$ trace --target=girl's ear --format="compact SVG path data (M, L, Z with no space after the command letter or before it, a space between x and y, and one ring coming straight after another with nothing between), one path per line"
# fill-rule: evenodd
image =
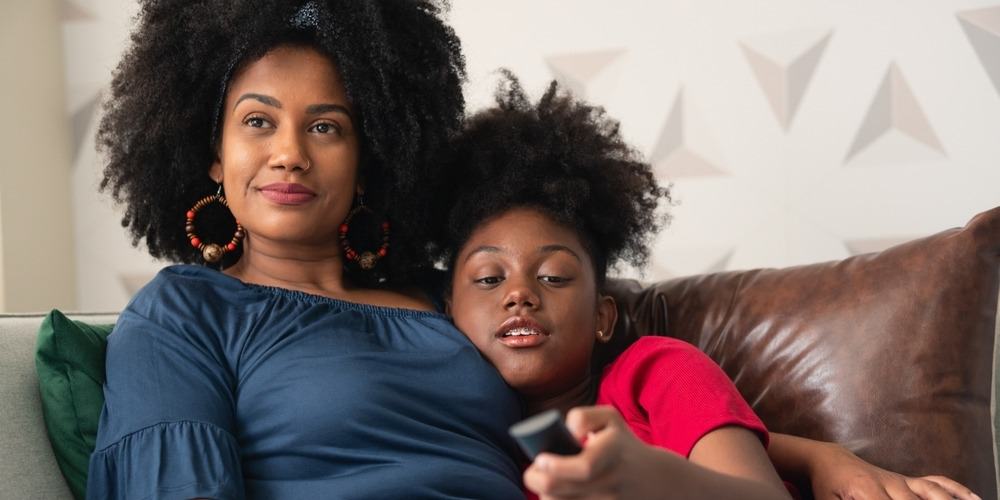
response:
M597 305L597 328L596 337L598 342L605 343L610 341L614 333L614 329L617 319L617 305L615 301L611 296L605 295L599 295Z

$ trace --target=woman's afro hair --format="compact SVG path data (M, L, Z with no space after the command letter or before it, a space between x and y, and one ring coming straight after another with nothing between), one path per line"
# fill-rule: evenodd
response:
M529 102L517 79L506 70L496 93L497 106L480 112L469 118L463 131L453 140L444 163L449 174L440 192L451 194L439 200L439 213L446 213L447 223L440 238L441 259L451 264L473 231L483 223L512 209L525 207L539 210L576 232L592 257L599 285L603 285L608 266L622 261L641 267L647 262L649 238L667 221L666 206L669 201L669 189L658 184L648 163L622 140L618 122L608 117L602 108L586 104L561 91L553 81L536 105Z
M465 111L461 88L466 72L458 38L440 18L448 5L430 0L143 0L131 44L115 72L97 137L98 147L107 160L101 187L125 208L122 222L137 245L142 239L152 257L188 263L200 262L200 253L190 245L184 230L186 211L199 199L218 190L207 173L216 156L221 105L229 78L243 66L281 44L308 45L329 56L339 70L352 104L360 117L362 159L360 172L366 186L366 204L392 221L392 245L384 268L394 283L406 282L431 264L427 227L431 195L424 182L435 175L432 159L460 126ZM199 213L198 232L205 240L225 242L232 236L234 222L231 216L202 219ZM239 256L228 254L227 266Z

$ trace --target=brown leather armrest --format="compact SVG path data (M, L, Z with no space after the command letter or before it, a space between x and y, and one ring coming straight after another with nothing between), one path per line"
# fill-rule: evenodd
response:
M619 300L620 318L613 343L597 354L601 365L641 334L666 334L695 344L720 364L771 430L841 443L872 463L909 475L944 474L964 483L984 498L997 498L990 403L1000 264L1000 207L975 217L965 228L951 230L885 250L840 261L798 267L722 273L671 280L644 287L633 281L611 281L608 290Z

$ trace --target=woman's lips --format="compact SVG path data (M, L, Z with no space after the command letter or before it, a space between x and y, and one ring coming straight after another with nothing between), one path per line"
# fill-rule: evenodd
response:
M269 200L275 203L283 205L300 205L308 202L315 198L316 194L311 190L300 184L288 183L273 183L260 188L260 193Z

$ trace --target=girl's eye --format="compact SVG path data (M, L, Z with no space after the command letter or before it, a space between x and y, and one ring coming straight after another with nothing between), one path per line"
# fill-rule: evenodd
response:
M474 282L481 285L490 286L496 285L502 282L502 278L498 276L488 276L480 278L474 280Z
M571 278L559 276L547 275L543 275L538 277L539 280L545 283L556 285L560 285L565 284L571 281Z
M327 122L321 122L311 127L310 131L316 132L322 134L339 133L340 130L335 124Z

